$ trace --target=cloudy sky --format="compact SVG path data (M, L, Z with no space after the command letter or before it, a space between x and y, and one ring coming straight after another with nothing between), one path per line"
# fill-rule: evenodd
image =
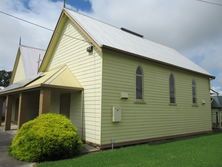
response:
M219 91L222 91L222 6L220 6L204 3L197 0L124 0L66 0L69 8L72 8L101 20L115 25L119 27L125 27L144 35L148 39L171 47L176 49L202 67L217 77L212 83L213 87ZM18 46L19 38L21 35L23 44L42 48L46 48L51 36L51 32L14 19L0 13L0 69L12 70L12 69ZM55 0L0 0L0 10L28 20L50 28L54 29L55 25L63 6L63 1ZM207 0L210 2L222 3L222 0Z

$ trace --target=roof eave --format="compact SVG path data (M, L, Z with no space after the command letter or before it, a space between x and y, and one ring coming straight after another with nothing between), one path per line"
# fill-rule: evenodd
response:
M45 56L43 58L42 63L41 63L39 68L38 71L41 72L39 71L44 71L47 65L47 62L46 61L49 50L52 45L54 38L54 37L56 34L58 30L59 24L61 23L63 16L67 16L70 21L71 19L71 22L76 24L84 33L89 40L89 42L88 43L93 45L97 47L96 48L100 51L101 51L101 45L93 39L93 37L85 31L83 27L75 20L70 15L65 9L63 9L57 22L55 28L51 37L45 53Z
M46 56L48 53L49 47L51 46L53 39L53 38L57 32L56 33L57 29L57 28L60 22L61 21L64 14L64 9L63 9L60 15L58 20L57 21L55 28L49 42L45 52L45 54L41 63L39 67L38 72L41 72L44 67L42 67L46 64L44 64L45 62Z
M42 84L38 84L40 85L36 85L31 87L24 87L11 90L3 92L0 92L0 96L6 96L10 94L15 94L20 93L26 91L32 91L34 89L40 90L42 88L48 88L61 89L80 91L84 90L84 88L78 87L67 87L54 85Z
M93 45L97 47L96 48L100 50L101 46L101 45L93 36L88 33L80 23L69 14L70 13L66 11L66 10L65 8L63 12L67 15L66 16L73 22L71 23L75 23L78 29L79 28L83 32L85 37L88 39L88 43Z
M178 68L179 69L181 69L192 72L202 75L209 77L209 79L213 79L212 80L216 78L215 76L209 75L202 73L201 73L197 71L195 71L181 67L175 65L160 61L146 57L142 55L135 54L130 52L127 52L127 51L112 47L106 45L102 45L101 48L112 50L127 54L134 56L136 56L144 59L151 60L151 61L165 65L167 65Z

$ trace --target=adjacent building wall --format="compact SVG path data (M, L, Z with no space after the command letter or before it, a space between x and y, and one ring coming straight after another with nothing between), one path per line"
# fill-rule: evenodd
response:
M183 134L196 132L207 131L211 131L211 105L209 93L209 79L201 75L158 64L150 61L132 56L122 54L111 51L105 50L103 56L102 92L102 120L101 145L110 144L112 140L114 143L125 142L144 139ZM138 66L142 66L144 73L144 103L138 103L135 99L136 85L136 69ZM172 72L174 74L176 87L176 105L169 105L169 76ZM122 111L122 119L120 123L112 123L112 106L120 106ZM197 106L192 104L192 79L196 79L197 89L197 95L198 101ZM125 92L129 94L129 99L126 100L120 99L120 92ZM202 104L202 100L206 102L206 104Z
M212 108L212 120L213 128L222 128L222 109L220 108Z
M82 101L83 103L82 92L80 91L76 92L73 92L71 95L70 113L70 118L73 124L75 124L78 129L78 132L81 137L84 137L85 136L84 131L83 133L85 123L84 116L82 110L83 112L83 108Z
M19 56L18 64L14 75L14 79L13 79L12 83L15 83L21 81L25 79L25 75L23 63L21 56ZM19 51L18 55L20 53Z
M88 53L86 50L89 45L89 43L82 41L74 39L74 38L85 40L81 32L77 30L73 24L68 20L64 24L63 32L62 30L61 35L54 49L54 53L52 54L52 58L48 66L47 70L66 64L71 71L76 77L84 88L84 106L83 104L84 112L84 119L85 121L83 131L85 141L91 142L96 144L100 144L101 117L101 94L102 60L101 56L98 52L94 50L93 53ZM79 124L81 123L73 117L75 116L80 117L81 110L77 103L79 103L79 95L72 95L71 98L72 100L70 113L71 119L74 123ZM70 36L75 37L70 39ZM78 106L72 106L76 104Z

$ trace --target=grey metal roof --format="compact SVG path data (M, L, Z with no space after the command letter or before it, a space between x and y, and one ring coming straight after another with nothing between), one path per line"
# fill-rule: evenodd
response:
M45 53L45 50L36 48L23 45L20 46L21 57L23 62L25 74L26 78L32 78L32 77L37 75L38 73L38 69L40 65L42 60Z
M212 105L211 103L212 107L213 108L222 108L222 96L211 96L212 100Z
M68 9L64 9L68 14L73 19L87 32L100 47L106 46L120 50L124 51L156 61L165 63L196 72L206 75L211 76L211 74L175 50L160 44L155 43L151 41L137 36L124 31L119 28L110 25L97 20L79 13L73 11Z
M1 90L0 91L0 95L6 93L6 92L21 88L25 87L25 86L38 78L41 77L41 73L39 74L34 76L22 81L14 83L15 84L12 84L5 88Z

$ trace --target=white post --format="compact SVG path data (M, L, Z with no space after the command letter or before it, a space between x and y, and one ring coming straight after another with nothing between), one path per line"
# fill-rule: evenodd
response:
M222 111L217 112L220 114L218 114L219 116L219 129L222 129L222 124L221 126L222 122L222 117L221 119L222 115Z
M2 118L3 114L2 116L3 112L3 99L0 98L0 127L2 122Z

